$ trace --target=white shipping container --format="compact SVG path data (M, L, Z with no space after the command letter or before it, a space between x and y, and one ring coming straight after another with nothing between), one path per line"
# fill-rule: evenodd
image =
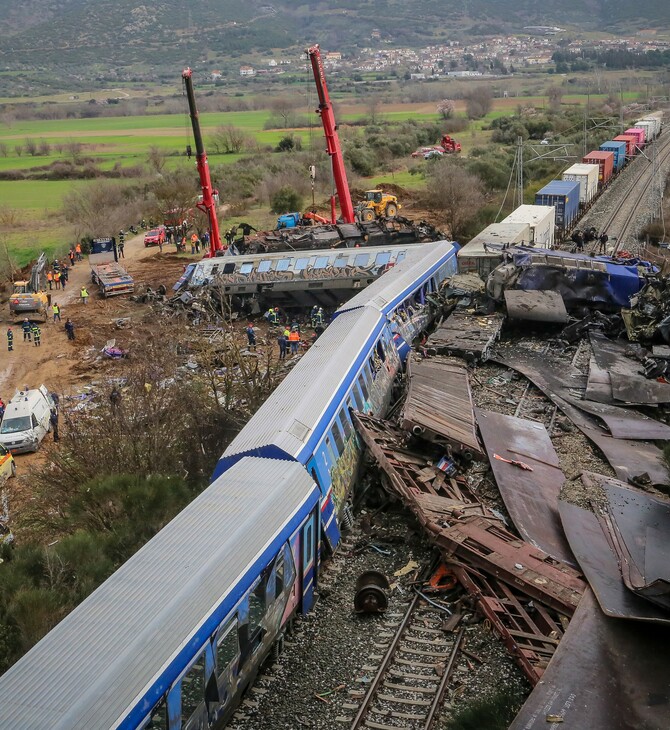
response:
M645 140L647 143L653 141L657 135L656 129L657 125L655 121L651 120L640 120L634 123L634 127L643 129L645 132Z
M587 205L594 198L598 191L599 164L576 163L563 172L562 179L565 181L572 181L579 182L580 188L580 204Z
M526 223L508 223L503 221L488 226L458 251L458 264L460 273L474 272L484 278L502 262L502 251L510 245L521 244L529 244L531 240L530 226Z
M524 204L520 206L501 222L520 223L526 223L530 226L531 236L531 243L540 247L553 248L554 243L555 221L555 207Z
M660 134L662 125L663 117L663 112L657 112L645 116L639 121L647 121L651 122L654 126L655 134L656 137Z

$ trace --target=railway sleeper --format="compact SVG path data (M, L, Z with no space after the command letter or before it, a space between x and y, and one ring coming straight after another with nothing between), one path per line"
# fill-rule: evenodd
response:
M394 663L403 666L408 666L414 668L423 668L435 670L436 663L426 663L412 660L408 660L398 657L394 659Z
M432 705L432 701L419 699L402 698L391 695L379 694L376 699L388 702L396 703L411 705L424 706L428 707Z
M364 727L369 728L372 730L406 730L403 726L391 725L371 721L365 721Z
M406 685L402 684L398 684L388 681L384 681L383 686L388 688L411 693L428 694L435 695L437 688L437 682L432 686Z
M399 648L401 651L407 654L414 654L422 656L432 657L436 659L442 659L447 658L451 655L447 652L426 651L419 649L415 649L411 647L402 644Z
M443 649L447 649L448 645L445 644L443 640L437 639L428 639L420 637L416 637L411 635L406 635L403 637L406 642L410 642L425 645L435 646L437 648ZM443 639L443 636L440 638Z
M400 678L423 680L433 681L439 678L435 670L435 665L430 665L433 671L433 675L427 674L417 674L408 672L404 672L397 669L389 669L389 675Z

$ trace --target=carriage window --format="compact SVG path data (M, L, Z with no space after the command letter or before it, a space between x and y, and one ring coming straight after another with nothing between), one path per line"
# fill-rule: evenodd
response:
M183 728L196 711L200 703L204 700L205 692L205 656L203 651L194 665L191 667L183 678L181 684L181 690L182 710L181 715Z
M262 260L259 264L257 270L259 273L263 273L268 271L272 268L271 267L272 262L269 260Z
M283 591L285 582L284 577L285 567L283 550L276 560L275 569L275 599L280 597Z
M263 575L256 586L249 596L249 634L251 635L258 627L265 613L266 609L265 591L267 580L267 574Z
M149 722L144 726L143 730L167 730L168 726L167 717L167 708L165 699L162 699L152 712Z
M315 261L314 266L313 268L318 269L325 268L328 263L328 259L327 255L322 257L317 257Z
M351 435L352 431L352 427L349 419L348 412L347 414L343 408L340 412L339 417L343 428L345 439L349 439ZM351 402L347 402L347 408L351 407Z
M234 263L225 263L223 269L223 273L226 274L230 274L234 272L236 264ZM214 271L213 269L213 273L215 273Z
M334 263L334 267L339 268L345 268L348 264L348 257L344 256L338 256L335 261Z
M332 463L336 463L337 457L334 451L332 443L330 437L326 437L326 445L330 459Z
M358 382L362 392L364 400L367 401L369 397L369 392L367 386L366 379L363 373L359 378Z
M406 256L406 252L404 251L400 251L402 252L399 252L396 258L396 264L401 262L402 261L403 261Z
M332 430L335 443L338 454L342 454L344 450L344 444L341 430L337 422L333 421Z
M295 263L294 270L299 271L303 270L307 267L309 260L309 258L298 258Z
M287 259L282 259L277 262L276 270L279 271L285 271L289 269L291 259L289 258L285 258Z
M244 262L240 267L239 273L244 274L248 274L252 272L253 268L253 262Z
M364 267L368 265L369 258L369 254L360 254L355 257L355 266L360 267Z
M364 408L362 399L357 387L353 386L352 392L356 408L359 412L363 412Z
M210 272L212 276L216 275L217 271L218 273L219 266L220 265L216 264L212 266L211 272Z
M217 669L219 676L227 669L239 653L238 626L237 619L234 619L221 631L217 640L216 657L217 655Z
M382 252L377 255L375 261L375 265L379 267L384 266L389 263L391 256L390 252Z

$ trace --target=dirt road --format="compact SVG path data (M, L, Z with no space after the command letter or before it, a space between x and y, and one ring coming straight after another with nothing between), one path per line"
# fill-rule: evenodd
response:
M37 347L32 343L24 342L20 325L12 325L14 333L14 353L7 352L6 330L11 323L7 304L3 305L0 320L0 392L5 401L10 400L16 389L26 386L33 388L44 383L52 392L65 393L94 376L82 366L82 359L91 360L92 348L101 349L110 337L117 337L117 344L122 344L124 333L113 328L114 320L121 317L130 317L139 321L146 313L147 307L132 302L125 296L103 299L90 280L90 269L86 259L71 268L66 290L52 291L52 300L60 304L62 321L54 323L52 317L42 327L41 347ZM126 240L125 257L121 262L135 279L137 289L145 283L155 287L162 282L169 289L180 275L185 263L198 257L181 254L177 256L173 246L165 246L162 254L157 247L144 248L142 234ZM68 316L75 324L75 342L69 341L63 326ZM80 290L83 285L87 286L90 296L86 307L80 300Z

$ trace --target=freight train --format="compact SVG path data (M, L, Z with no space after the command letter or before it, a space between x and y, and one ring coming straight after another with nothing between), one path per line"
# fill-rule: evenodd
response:
M346 521L362 450L352 424L351 410L384 415L408 345L430 318L431 297L456 270L457 244L442 241L414 247L405 259L337 311L334 320L222 455L210 486L0 678L0 729L5 730L82 730L116 728L150 730L201 730L225 725L267 655L281 643L295 616L313 607L322 553L336 548Z
M581 164L575 165L564 172L561 180L553 180L536 193L535 200L536 205L555 206L555 225L558 238L564 238L590 206L627 163L660 135L662 126L663 113L659 111L651 114L639 120L621 135L615 136L613 140L604 142L600 147L584 156Z

